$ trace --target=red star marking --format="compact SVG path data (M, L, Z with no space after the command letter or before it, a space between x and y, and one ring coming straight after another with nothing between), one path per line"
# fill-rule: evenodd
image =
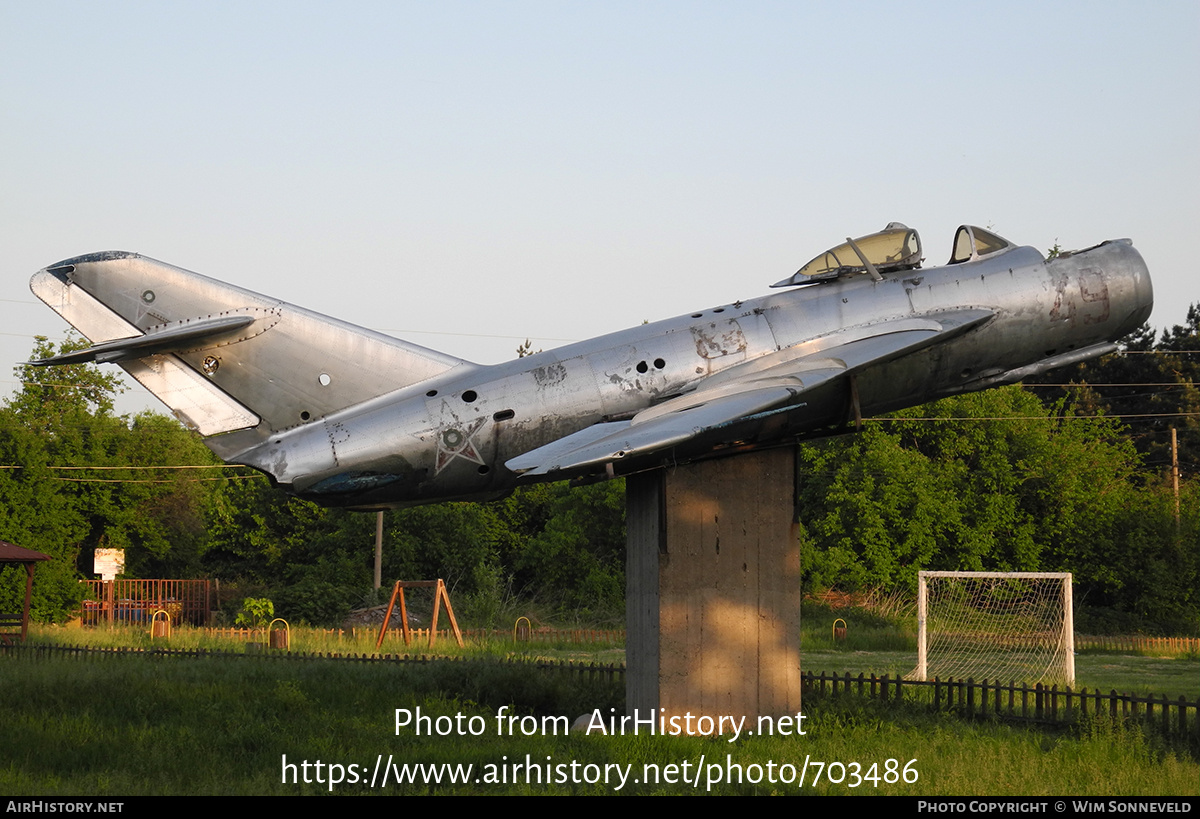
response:
M436 430L437 444L436 473L440 473L454 458L461 458L482 465L486 464L472 439L474 434L486 423L484 418L477 418L464 424L455 417L442 425Z

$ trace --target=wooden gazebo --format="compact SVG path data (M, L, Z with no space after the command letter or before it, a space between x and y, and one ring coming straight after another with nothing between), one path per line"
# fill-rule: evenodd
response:
M34 573L37 562L52 559L47 555L0 540L0 567L11 564L24 564L26 571L26 586L23 607L21 613L0 612L0 643L11 643L18 637L23 642L27 636Z

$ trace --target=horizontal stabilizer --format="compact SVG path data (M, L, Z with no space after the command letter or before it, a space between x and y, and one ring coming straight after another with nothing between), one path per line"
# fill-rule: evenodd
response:
M196 342L212 339L243 328L255 321L255 316L239 315L216 318L182 322L162 330L157 330L138 336L99 343L86 349L62 354L46 359L28 362L36 366L46 366L95 362L108 363L160 353L176 351L196 347Z

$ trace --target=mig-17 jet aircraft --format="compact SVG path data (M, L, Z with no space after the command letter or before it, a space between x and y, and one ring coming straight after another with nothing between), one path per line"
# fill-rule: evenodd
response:
M1129 240L1113 240L1051 259L975 226L959 227L947 265L922 269L922 245L916 231L894 222L883 231L846 242L819 255L765 297L712 307L491 366L478 365L132 253L102 251L47 266L32 277L31 290L92 342L92 346L32 364L117 363L158 397L223 460L260 469L283 489L321 504L370 509L501 496L523 482L612 476L788 442L798 437L840 430L865 416L1002 384L1115 350L1115 341L1140 326L1151 314L1152 288L1146 265Z

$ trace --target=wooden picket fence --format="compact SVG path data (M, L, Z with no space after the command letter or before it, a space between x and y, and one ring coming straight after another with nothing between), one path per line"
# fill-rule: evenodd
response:
M1163 637L1075 635L1075 650L1093 649L1116 652L1128 652L1171 655L1200 655L1200 638L1190 637Z
M530 659L521 657L480 659L471 657L416 654L397 654L314 652L299 652L265 648L253 651L195 648L161 648L101 647L70 645L43 645L26 643L0 647L0 657L12 657L32 661L42 661L59 657L83 660L116 660L132 657L163 659L226 658L290 661L307 661L322 660L374 664L483 663L526 667L537 670L562 672L584 679L623 683L626 671L623 663L599 663L588 661Z
M541 628L532 631L522 632L517 641L524 643L551 644L562 643L584 645L609 644L622 647L627 633L623 630L579 629L555 629ZM266 642L266 628L208 628L203 631L207 635L247 642ZM378 625L355 628L310 630L314 633L351 641L377 637ZM462 629L464 640L485 641L513 641L512 630ZM429 644L429 629L410 628L412 644ZM402 640L400 629L389 629L385 642L392 643ZM454 639L451 631L438 629L437 640Z
M806 692L850 693L875 699L924 701L936 708L954 710L968 717L994 717L1006 720L1048 723L1070 723L1096 715L1138 721L1166 735L1200 739L1200 701L1189 701L1183 696L1173 700L1165 696L1123 694L1065 687L967 680L908 681L899 676L806 672L802 674L802 684Z

